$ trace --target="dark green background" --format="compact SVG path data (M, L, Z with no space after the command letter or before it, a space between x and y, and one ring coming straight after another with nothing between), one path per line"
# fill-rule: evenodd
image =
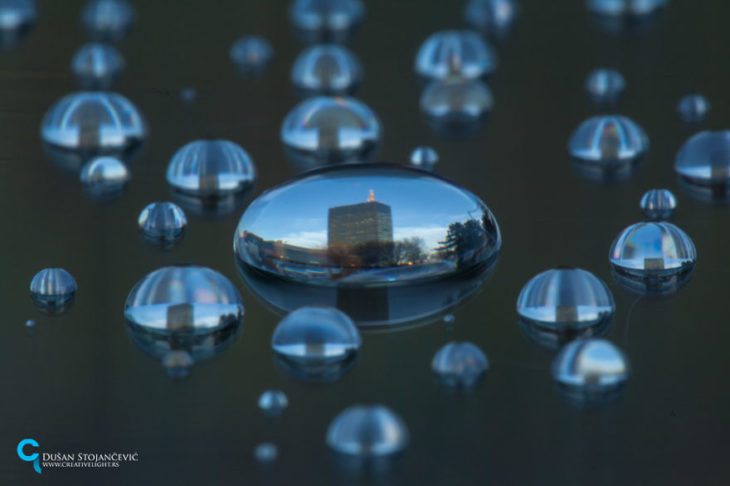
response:
M497 269L476 297L455 311L455 331L440 323L401 332L365 334L361 358L352 371L333 386L311 386L291 380L274 365L268 339L278 319L245 289L233 265L232 236L240 212L212 220L189 214L189 234L175 251L157 252L144 245L136 233L136 216L149 201L169 198L163 171L175 150L192 139L212 135L237 141L250 152L260 173L256 193L295 174L279 144L279 123L297 100L289 81L290 66L302 47L290 30L284 1L137 1L138 24L120 46L128 64L117 89L136 103L148 120L152 134L132 168L133 179L126 196L102 206L85 197L75 177L52 165L42 151L38 128L45 110L61 96L76 89L68 68L71 55L86 39L78 20L81 1L42 1L39 23L21 45L0 54L0 294L5 312L0 327L0 484L165 484L341 484L348 480L335 466L323 441L328 423L342 408L357 403L384 403L400 414L411 429L412 442L399 466L381 481L386 484L501 485L725 485L730 481L728 280L730 276L728 209L695 202L679 189L672 167L675 152L690 133L674 111L679 96L697 89L713 103L707 126L717 129L728 127L730 74L728 54L730 3L724 1L674 0L647 31L617 35L601 30L581 1L522 0L523 13L510 37L498 44L501 64L490 82L497 103L487 126L468 141L442 140L431 132L418 113L420 85L411 67L419 43L435 30L463 26L461 1L367 1L367 18L351 45L363 63L367 76L358 96L378 113L386 131L379 159L403 163L415 145L434 145L442 159L436 170L480 195L497 215L505 242ZM534 274L560 264L580 266L602 277L613 290L618 310L608 336L628 353L635 371L624 399L606 409L584 413L560 401L548 373L553 354L528 342L518 329L514 307L520 287ZM207 265L227 275L242 291L246 306L245 324L235 343L218 357L197 367L188 381L174 382L127 337L123 316L124 298L137 280L157 267L180 262ZM670 298L636 298L611 280L606 253L613 237L624 227L641 219L637 201L650 187L669 187L681 202L674 221L693 238L700 256L693 280ZM616 109L644 126L653 144L646 162L624 185L603 186L583 180L569 162L565 142L581 120L597 112L582 92L586 73L602 64L620 69L627 79L627 91ZM492 368L472 395L451 395L436 387L429 365L436 348L453 339L474 341L488 353ZM111 470L47 470L39 477L14 452L19 439L34 437L43 449L71 452L140 451L140 462ZM47 266L65 266L79 282L78 300L67 315L52 318L41 315L28 298L28 285L35 272ZM241 79L227 58L234 38L249 33L265 35L275 47L275 57L264 78ZM266 419L255 406L259 393L270 387L285 389L291 404L280 420ZM261 469L251 456L255 444L273 440L281 454L271 468ZM196 87L199 98L188 108L179 99L182 87ZM31 317L39 323L31 333L22 324Z

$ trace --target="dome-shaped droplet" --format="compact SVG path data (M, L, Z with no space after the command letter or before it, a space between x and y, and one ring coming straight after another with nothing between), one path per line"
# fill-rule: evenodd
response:
M688 123L699 123L703 121L707 115L710 109L710 103L705 97L699 94L689 94L682 97L677 104L677 110L682 120Z
M68 307L73 300L77 290L77 286L76 282L70 273L61 268L46 268L37 273L33 278L30 284L30 293L33 300L37 306L46 311L54 312L61 311Z
M730 131L704 131L696 134L687 140L680 149L675 160L675 170L687 183L703 186L722 186L730 182Z
M144 237L149 240L158 243L166 244L179 240L184 234L187 223L186 217L182 209L174 203L168 202L153 202L145 207L140 214L138 218L138 226L139 230Z
M120 74L124 67L124 60L120 52L114 47L108 44L96 43L89 43L81 47L74 55L71 62L71 69L79 81L80 85L86 89L105 89L110 87Z
M107 156L102 156L91 159L83 166L80 172L80 180L86 190L92 195L98 197L114 197L122 192L130 180L130 174L128 168L122 161L115 157Z
M274 51L270 43L263 37L251 35L238 38L231 46L229 54L230 59L239 70L244 73L254 73L262 71L268 64L273 56Z
M167 181L175 190L194 196L214 196L219 197L243 192L251 187L256 177L256 171L252 160L246 151L235 143L225 140L196 140L185 145L175 153L168 165L166 175Z
M519 6L516 0L469 0L466 5L464 11L464 16L467 22L476 29L489 34L493 34L498 36L504 34L512 25L516 19L519 13Z
M353 98L316 97L305 100L290 111L283 122L281 130L281 139L293 161L304 167L315 167L319 165L366 161L373 156L381 137L381 127L378 119L368 106Z
M37 8L34 0L0 0L0 31L3 35L10 32L16 32L24 29L34 24L37 18Z
M646 192L642 197L640 201L640 206L647 218L661 220L670 218L673 214L677 206L677 202L676 198L672 192L666 189L653 189Z
M448 343L439 349L434 356L432 362L432 369L437 375L440 381L446 385L451 386L471 387L481 378L488 368L488 361L486 356L482 350L477 346L469 342L457 342Z
M81 19L84 26L91 36L96 39L115 41L121 40L131 28L136 18L136 14L133 6L126 0L91 0L83 8L81 14Z
M431 82L423 91L420 100L420 109L433 128L439 133L459 135L471 133L479 127L493 107L494 101L491 92L486 83L477 79L467 79L457 76L453 76L446 79Z
M666 4L666 0L587 0L587 5L590 10L600 15L619 16L630 15L639 16L651 14Z
M260 463L270 463L276 460L278 456L278 447L274 444L269 442L265 442L257 445L254 450L254 458Z
M590 118L579 125L570 138L568 149L571 155L579 161L593 164L610 165L629 164L637 162L645 155L649 147L649 140L642 128L628 118L621 116L599 116Z
M690 237L678 227L668 222L643 222L631 225L623 230L612 243L609 253L609 261L617 273L631 277L641 278L648 277L669 277L689 271L694 267L697 256L695 247Z
M209 268L198 266L169 266L153 271L138 282L128 295L125 305L125 317L129 323L155 333L176 333L180 334L205 333L238 324L242 319L244 308L239 292L225 276Z
M234 237L234 250L241 263L263 272L310 285L336 285L373 286L420 282L463 274L486 266L496 258L502 243L496 220L485 204L473 194L429 172L398 165L355 164L330 167L310 172L266 192L251 203L242 216Z
M273 416L277 416L281 415L288 405L288 399L285 393L280 390L267 390L261 394L258 400L258 406L266 415Z
M175 378L183 378L189 376L194 365L194 359L187 351L181 350L171 350L164 355L162 359L162 365L170 377Z
M601 103L610 103L616 100L624 90L625 86L625 82L624 78L620 72L614 69L606 68L602 68L592 71L588 76L585 83L585 88L590 97L596 102Z
M329 45L318 45L307 48L296 59L292 69L291 78L294 85L300 93L307 96L316 95L341 95L350 94L355 91L362 79L362 68L359 61L353 53L345 47L335 44Z
M314 42L330 41L335 42L345 42L364 17L365 9L362 0L293 0L290 9L290 19L297 32L305 41Z
M477 33L469 31L441 31L433 34L424 41L417 54L415 62L415 70L421 76L428 79L438 79L442 80L455 75L467 79L478 78L491 73L496 69L496 55L488 44Z
M356 355L361 345L361 339L359 333L352 320L345 314L334 308L302 307L286 316L277 326L273 334L271 344L274 351L281 357L294 362L338 362L350 359Z
M108 92L78 92L64 97L53 105L44 116L41 126L41 134L44 141L53 148L64 150L86 152L95 154L120 153L126 152L142 142L147 132L146 125L139 112L131 102L119 94Z
M409 433L407 427L401 418L390 409L382 405L359 405L347 408L335 417L328 427L326 439L327 445L336 452L341 454L363 458L375 458L389 456L403 451L409 443Z
M410 162L412 166L426 170L433 170L439 160L439 156L435 149L427 146L419 146L414 149L410 157Z
M556 333L564 333L601 325L612 318L615 308L614 299L606 284L589 272L578 268L557 268L542 272L531 279L522 289L517 301L517 313L526 323L546 329Z

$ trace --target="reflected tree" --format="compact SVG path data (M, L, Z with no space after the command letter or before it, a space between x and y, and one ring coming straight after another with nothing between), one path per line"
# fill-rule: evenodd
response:
M437 249L442 258L456 261L459 266L470 262L485 249L485 228L480 220L470 219L464 222L458 222L450 224L444 241L439 242L439 246Z

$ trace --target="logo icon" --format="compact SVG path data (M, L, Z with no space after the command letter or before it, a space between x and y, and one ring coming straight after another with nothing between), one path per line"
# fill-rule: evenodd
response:
M41 471L38 452L34 452L30 454L26 454L24 450L27 446L31 446L34 448L38 448L39 446L38 442L33 439L23 439L18 443L17 450L18 455L21 460L33 463L33 467L35 471L39 474L41 474Z

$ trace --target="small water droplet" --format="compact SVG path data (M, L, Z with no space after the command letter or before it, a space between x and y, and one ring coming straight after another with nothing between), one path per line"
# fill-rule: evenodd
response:
M568 148L571 155L579 161L587 164L614 165L632 164L637 162L647 153L649 146L649 140L642 128L628 118L621 116L596 116L582 122L572 135L570 139Z
M468 79L457 76L452 76L445 79L432 81L422 92L419 103L420 109L433 129L437 132L449 136L461 136L470 135L479 129L494 105L493 97L487 84L478 79Z
M343 46L333 44L331 45L318 45L307 48L296 59L292 70L291 77L293 84L303 96L323 95L344 95L353 93L362 80L362 68L358 59L350 50Z
M447 324L453 324L455 321L455 316L452 314L448 314L443 317L443 322Z
M254 450L254 458L260 463L272 463L277 459L278 455L278 449L276 445L268 442L264 442L257 445Z
M94 38L100 40L119 41L125 36L135 22L136 14L133 6L127 0L90 0L83 8L81 14L82 23L89 34Z
M288 405L288 399L285 393L280 390L267 390L261 394L258 400L258 406L267 416L277 416L281 415Z
M102 198L113 197L117 196L123 192L130 179L130 174L128 168L122 161L117 158L109 156L102 156L91 159L83 166L80 172L80 180L86 191L93 196Z
M410 157L410 163L414 166L426 170L433 170L439 159L439 155L433 148L425 146L419 146L414 149Z
M37 326L36 325L36 321L31 319L30 319L25 322L25 326L29 328Z
M498 36L503 36L512 26L519 14L519 6L515 0L469 0L465 6L464 15L467 22L476 29L488 34Z
M450 342L439 349L434 356L432 362L432 368L443 385L454 387L471 387L475 385L488 369L488 359L482 350L474 344L469 342Z
M53 313L60 313L66 310L71 304L75 296L77 290L77 286L76 282L70 273L61 268L46 268L37 273L33 278L30 284L30 290L31 296L36 305L43 310Z
M588 76L585 83L585 88L591 99L598 103L611 103L617 100L625 88L625 81L623 76L618 70L607 68L600 68L591 72Z
M294 0L289 11L291 21L299 37L308 42L346 42L364 17L365 8L362 0Z
M124 60L120 52L114 47L108 44L96 43L90 43L82 46L74 55L71 61L71 70L77 78L81 86L85 89L108 89L116 80L124 68Z
M168 202L153 202L145 207L140 214L138 218L138 226L139 230L146 239L153 242L163 244L167 244L178 241L184 234L187 223L186 217L182 209L174 203Z
M186 103L190 103L194 102L198 94L196 89L192 88L181 88L179 95L181 100Z
M173 378L185 378L191 374L194 364L193 358L187 351L181 350L170 350L162 357L162 365L165 369L168 375Z
M703 121L707 115L710 109L710 103L705 97L699 94L689 94L682 97L677 104L677 110L682 120L688 123L699 123Z
M270 62L274 52L272 47L268 40L259 36L250 35L238 38L232 45L230 49L229 56L232 63L237 67L239 71L245 74L250 73L259 73L263 71Z
M436 32L427 38L420 47L415 59L415 70L422 78L443 80L456 75L465 79L479 78L491 73L496 69L497 63L496 55L490 46L475 32L463 30L459 31L448 30Z
M375 458L393 455L403 451L409 443L409 433L407 427L401 418L390 409L382 405L358 405L347 408L335 417L328 427L326 439L327 445L336 452L348 456L356 456L362 458Z
M673 215L677 205L677 200L673 193L667 189L653 189L646 192L642 197L640 201L640 206L647 218L661 220L668 219Z

